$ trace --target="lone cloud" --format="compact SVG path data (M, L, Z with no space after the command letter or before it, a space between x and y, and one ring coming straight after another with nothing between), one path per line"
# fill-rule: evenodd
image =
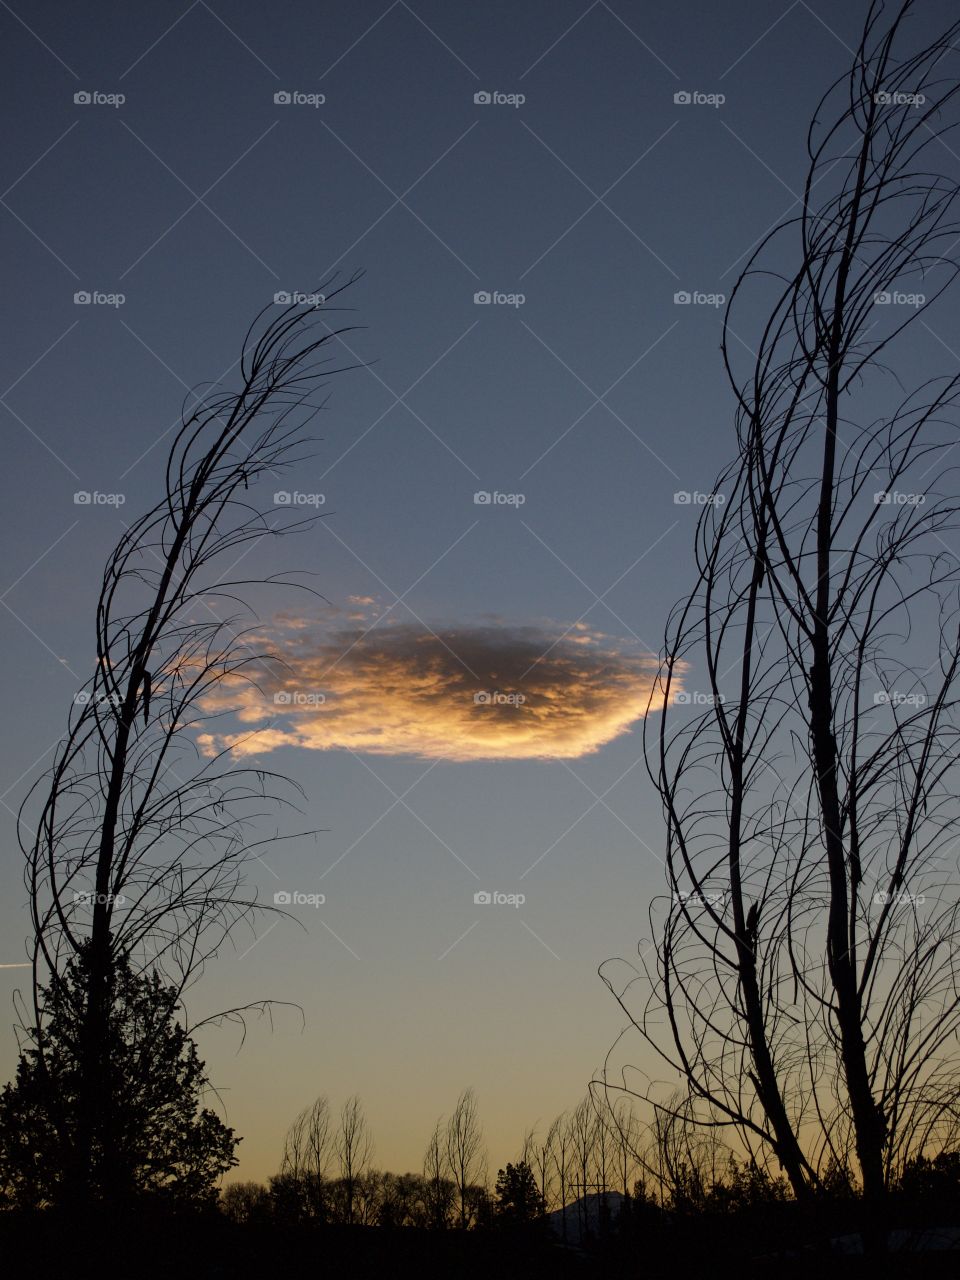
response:
M389 621L356 623L348 627L298 619L278 622L270 634L260 637L263 649L277 655L258 677L258 686L225 682L203 705L210 714L234 713L244 731L201 736L200 745L207 754L229 747L241 755L261 754L283 746L460 761L481 760L574 758L593 753L663 704L656 687L656 658L636 645L578 624L568 627L483 625L428 628Z

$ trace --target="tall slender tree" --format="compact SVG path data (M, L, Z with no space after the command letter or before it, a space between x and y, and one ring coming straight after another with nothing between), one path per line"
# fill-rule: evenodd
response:
M227 752L204 760L197 749L205 696L224 681L254 680L270 656L251 646L243 618L253 586L296 582L282 575L244 576L240 562L260 541L309 524L296 508L269 504L259 485L309 457L308 424L317 407L316 394L336 367L330 356L338 335L353 327L328 324L343 288L330 281L321 287L324 307L267 307L250 327L239 360L238 389L211 391L185 412L166 459L161 499L126 530L108 560L95 609L96 662L89 682L77 699L49 776L39 782L25 802L19 830L35 832L24 848L32 925L33 1007L23 1014L44 1071L48 1048L41 988L57 986L80 951L86 956L84 1006L79 1031L77 1116L60 1118L71 1137L72 1173L64 1190L81 1203L95 1186L109 1189L122 1166L117 1127L101 1083L107 1078L108 995L118 955L138 970L157 970L181 994L258 904L244 887L244 866L258 851L250 825L292 796L279 775L237 766ZM32 805L40 799L40 817L31 822Z
M464 1229L469 1223L471 1214L470 1203L470 1190L484 1175L484 1149L477 1102L473 1090L468 1088L460 1096L447 1125L446 1134L446 1155L447 1167L456 1188L459 1207L459 1226Z
M745 1147L776 1158L798 1197L808 1197L852 1151L862 1193L876 1210L907 1159L940 1143L956 1121L960 1017L956 851L960 575L956 457L960 375L933 371L937 303L956 281L960 230L952 137L957 127L960 23L930 33L934 7L905 0L890 9L872 2L850 70L822 99L810 127L801 209L761 242L728 301L722 348L737 406L737 456L719 478L697 527L695 587L669 621L661 678L664 714L644 727L667 823L666 859L670 893L653 964L643 964L650 998L640 1012L632 1005L636 984L610 981L646 1036L686 1083L681 1112L696 1123L734 1127ZM694 679L704 698L679 706L675 692Z
M346 1101L341 1110L338 1129L334 1137L334 1144L345 1203L344 1218L347 1223L353 1223L356 1216L359 1188L373 1152L373 1140L359 1098L355 1096Z

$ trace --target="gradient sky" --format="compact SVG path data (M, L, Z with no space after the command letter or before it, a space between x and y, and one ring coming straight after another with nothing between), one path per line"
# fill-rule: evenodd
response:
M689 582L696 507L674 495L704 493L733 447L732 404L719 357L721 310L707 302L677 306L674 293L728 294L749 249L797 203L808 118L826 85L846 68L865 8L858 2L495 0L470 5L424 0L67 4L0 5L4 66L2 423L5 447L0 628L4 657L2 962L21 961L27 924L14 812L61 733L72 697L92 669L93 607L102 562L130 516L158 498L164 441L190 388L230 374L247 322L279 290L308 290L332 270L367 272L349 296L359 325L342 357L372 363L332 380L316 460L289 477L290 490L323 494L329 519L300 540L257 550L250 569L309 568L331 606L301 615L289 599L256 603L286 611L273 633L331 695L321 707L291 706L265 758L303 785L317 839L282 847L253 877L261 892L324 893L327 902L224 955L195 994L195 1013L268 995L303 1006L251 1027L242 1051L231 1031L203 1034L202 1048L242 1144L238 1177L274 1172L285 1125L316 1093L364 1099L383 1168L418 1168L433 1122L468 1084L477 1089L493 1168L515 1154L524 1127L575 1103L623 1023L595 970L606 957L635 954L652 896L662 891L661 816L641 761L638 719L669 607ZM477 689L517 687L533 656L557 643L525 707L474 707ZM522 907L474 905L479 889L526 895ZM945 320L937 354L950 372L960 337ZM73 504L79 490L124 495L124 506ZM330 658L379 621L328 683ZM276 92L326 95L323 106L274 103ZM77 291L124 296L122 305L73 303ZM525 296L522 305L474 303L477 291ZM679 91L726 97L722 105L675 103ZM3 1027L4 1079L14 1071L15 1039ZM73 102L76 92L126 96L123 104ZM476 92L526 96L523 104L473 102ZM476 491L524 498L477 505ZM11 995L26 972L0 972Z

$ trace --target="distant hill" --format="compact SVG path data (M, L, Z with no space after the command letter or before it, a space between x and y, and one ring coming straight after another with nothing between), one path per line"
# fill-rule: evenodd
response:
M565 1206L567 1243L578 1244L583 1236L598 1234L605 1216L612 1224L619 1216L624 1196L620 1192L610 1191L604 1193L591 1193ZM557 1237L563 1238L564 1210L558 1209L546 1215L551 1228Z

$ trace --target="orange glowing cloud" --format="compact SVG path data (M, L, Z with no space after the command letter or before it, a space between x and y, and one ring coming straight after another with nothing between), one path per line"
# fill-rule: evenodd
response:
M284 746L455 761L572 758L593 754L664 703L656 687L656 659L637 645L579 624L569 627L482 625L427 627L391 621L356 623L354 611L336 624L283 620L261 641L279 660L268 663L256 686L224 683L207 699L203 710L219 716L232 713L240 727L238 732L203 734L199 745L209 754L229 747L238 755L262 754Z

